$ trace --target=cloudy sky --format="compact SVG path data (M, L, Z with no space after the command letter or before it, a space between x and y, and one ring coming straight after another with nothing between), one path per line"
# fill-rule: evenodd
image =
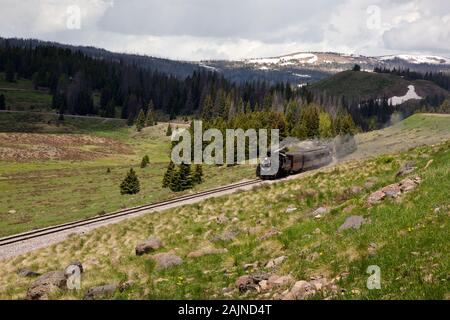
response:
M0 36L34 38L72 44L96 46L119 52L137 53L183 60L222 59L234 59L273 56L302 51L334 51L370 55L399 53L434 54L450 57L450 0L229 0L12 0L0 0Z

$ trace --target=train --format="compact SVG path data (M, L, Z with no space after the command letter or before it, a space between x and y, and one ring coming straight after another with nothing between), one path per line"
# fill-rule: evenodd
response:
M279 165L277 170L271 170L271 152L268 152L267 156L261 161L257 167L256 172L257 177L266 180L272 180L281 178L293 174L314 169L328 165L333 161L333 157L332 150L327 146L314 147L315 148L289 152L285 149L274 151L274 153L278 154L279 160Z

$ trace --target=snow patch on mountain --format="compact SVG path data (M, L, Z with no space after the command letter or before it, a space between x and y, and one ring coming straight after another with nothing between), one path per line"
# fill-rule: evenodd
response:
M409 85L408 87L408 91L405 95L401 97L395 96L389 99L389 104L393 106L399 105L407 101L412 100L419 100L423 99L416 93L415 88L413 85Z
M409 63L416 64L432 64L436 65L443 64L450 64L450 59L448 58L438 56L426 55L408 55L402 54L404 55L397 55L383 56L378 58L382 61L390 61L398 59L403 60Z
M312 64L317 63L318 59L317 55L310 53L300 53L296 54L290 55L285 56L269 58L260 58L245 60L246 63L251 64L265 64L269 65L273 64L286 66L287 65L292 65L296 63Z

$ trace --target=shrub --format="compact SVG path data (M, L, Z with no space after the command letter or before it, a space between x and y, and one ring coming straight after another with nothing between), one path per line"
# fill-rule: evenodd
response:
M121 193L122 195L127 194L136 194L140 192L140 185L139 180L134 170L130 169L125 178L122 182L120 186Z

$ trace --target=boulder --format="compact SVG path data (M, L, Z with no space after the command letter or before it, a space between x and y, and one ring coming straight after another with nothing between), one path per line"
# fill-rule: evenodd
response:
M402 165L398 172L397 171L396 177L399 177L404 176L414 171L415 169L415 163L410 161L411 162L406 162L406 163Z
M29 287L27 292L26 299L31 300L37 300L42 299L47 297L47 295L56 290L61 289L65 289L67 282L65 274L63 271L55 271L49 272L41 276L32 283Z
M141 243L136 246L135 251L136 255L140 256L145 254L150 253L159 249L163 246L161 241L160 239L155 237L152 237L147 240L146 241Z
M165 269L178 265L180 265L183 261L180 257L174 254L170 253L160 253L152 256L151 255L151 260L153 260L156 264L157 269Z
M267 282L270 276L269 274L263 273L262 274L246 275L240 277L236 280L235 285L238 290L242 293L253 290L254 291L256 291L260 289L259 284L265 280L264 284L267 285Z
M368 198L367 202L371 205L381 202L386 196L387 195L383 192L379 190L371 194Z
M282 256L271 260L267 263L265 267L269 269L272 268L276 267L282 264L287 258L286 256Z
M402 191L400 187L400 184L396 183L397 184L392 184L385 187L381 189L381 193L382 192L388 197L393 198L397 198L401 195Z
M363 217L359 216L350 216L352 217L348 217L343 224L339 227L338 231L341 232L345 230L352 229L359 229L366 221Z
M221 254L227 253L229 251L225 248L219 248L221 249L210 247L207 247L191 252L186 256L189 258L196 258L206 256L206 255Z
M286 297L286 298L296 300L303 300L308 298L316 294L316 291L315 286L310 283L306 281L299 281L294 284L294 285Z
M111 297L118 289L119 291L119 286L115 284L109 284L107 285L106 285L90 288L87 292L84 297L84 300L94 300L98 298Z
M416 187L417 186L414 180L410 179L405 179L400 183L400 187L403 192L408 192L414 190Z
M295 280L291 275L283 276L271 275L268 280L268 284L272 287L280 287L288 285L290 285L295 282Z

